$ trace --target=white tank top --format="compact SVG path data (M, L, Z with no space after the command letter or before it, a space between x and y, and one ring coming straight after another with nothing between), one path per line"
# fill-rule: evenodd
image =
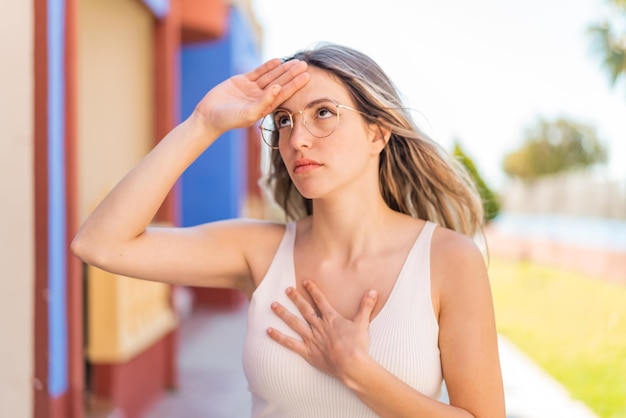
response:
M293 254L296 231L296 223L287 224L285 234L279 246L268 272L253 294L249 306L247 331L243 349L243 365L252 397L252 418L322 418L378 417L358 397L337 379L315 369L302 358L269 338L266 333L267 327L273 327L292 337L300 338L270 310L270 304L276 300L296 315L303 319L296 307L285 295L285 288L296 286ZM440 395L442 384L442 374L438 338L439 327L433 311L430 283L430 244L435 225L428 221L412 247L386 303L370 324L370 356L386 369L424 395L437 399Z

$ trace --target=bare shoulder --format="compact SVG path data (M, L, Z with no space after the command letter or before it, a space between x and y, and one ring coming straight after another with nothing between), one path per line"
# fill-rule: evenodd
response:
M443 375L448 389L450 404L465 409L477 417L505 417L503 386L497 346L497 334L493 304L485 260L479 248L471 238L445 228L437 228L432 241L431 252L431 279L434 305L439 325L439 345L441 354ZM481 385L476 385L476 376L480 376Z
M465 267L473 267L477 264L484 267L484 259L483 255L473 239L467 236L452 230L441 227L435 229L431 245L431 263L437 265L445 270L448 269L454 270Z
M438 227L434 233L431 245L431 280L434 299L437 305L450 299L463 295L469 295L489 284L484 256L472 238L446 228Z

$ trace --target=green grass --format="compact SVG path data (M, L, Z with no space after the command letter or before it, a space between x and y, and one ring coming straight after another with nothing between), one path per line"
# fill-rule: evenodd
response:
M498 331L534 360L545 370L568 389L572 397L585 403L602 418L626 418L626 286L620 286L597 279L558 269L522 262L507 261L491 258L489 265Z

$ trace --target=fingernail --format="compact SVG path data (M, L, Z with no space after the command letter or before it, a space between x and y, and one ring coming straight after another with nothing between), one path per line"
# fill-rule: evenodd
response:
M276 309L278 307L278 303L277 302L273 302L271 305L272 310L273 309Z
M294 289L292 287L288 287L286 290L286 294L289 295L293 292Z
M368 294L368 296L372 298L376 298L377 296L377 292L374 290L369 290L367 294Z

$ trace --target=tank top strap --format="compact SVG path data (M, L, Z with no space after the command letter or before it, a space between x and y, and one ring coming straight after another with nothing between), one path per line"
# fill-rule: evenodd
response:
M397 287L410 286L411 290L408 294L412 294L416 290L428 291L430 295L430 263L431 243L434 232L438 225L430 221L426 221L413 247L407 257L404 268L399 279L405 282ZM409 288L404 287L408 292Z
M295 285L295 271L293 257L296 233L296 222L290 222L285 225L285 231L282 239L277 249L273 259L265 275L252 295L252 300L271 295L275 289L281 286L286 287Z
M422 231L419 236L418 240L423 240L429 242L432 240L432 236L434 232L434 231L438 225L435 223L431 221L426 221Z

